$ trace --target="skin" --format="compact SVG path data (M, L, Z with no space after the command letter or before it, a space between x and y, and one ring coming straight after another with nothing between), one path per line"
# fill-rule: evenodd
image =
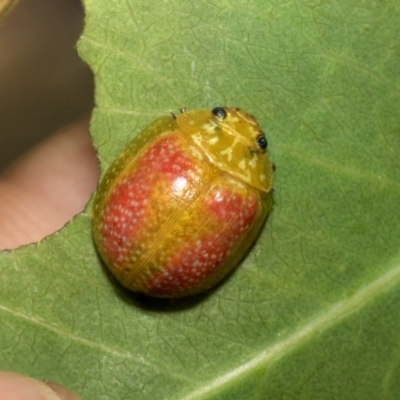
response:
M70 390L48 381L39 381L19 374L8 372L0 372L0 398L3 400L81 400L78 396Z
M0 219L2 228L0 232L0 249L10 249L39 240L62 227L66 222L83 209L96 185L99 173L97 160L88 133L88 119L86 118L73 124L58 132L21 158L0 176ZM8 400L80 400L78 396L69 390L51 382L46 381L42 382L25 376L9 372L0 372L0 399Z
M0 177L0 219L2 228L0 232L0 250L13 249L25 244L37 241L59 229L76 214L81 211L95 188L99 174L97 159L88 134L88 119L85 118L61 130L22 157L5 171Z

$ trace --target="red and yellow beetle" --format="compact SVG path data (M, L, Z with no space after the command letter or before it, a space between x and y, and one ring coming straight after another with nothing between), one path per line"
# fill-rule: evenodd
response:
M109 168L100 184L94 200L93 213L93 235L99 253L114 276L128 289L157 297L182 297L196 294L210 288L228 274L240 261L254 242L272 206L272 186L273 166L266 152L267 141L256 119L250 114L238 108L218 107L212 110L202 109L158 118L132 141Z

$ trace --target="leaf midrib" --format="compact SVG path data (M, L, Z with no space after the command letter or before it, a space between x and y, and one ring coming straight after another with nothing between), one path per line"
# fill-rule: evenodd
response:
M289 336L263 350L245 363L239 365L225 373L207 382L201 382L199 388L179 399L181 400L195 400L218 391L234 382L236 383L238 379L243 379L261 368L265 368L308 341L315 335L319 335L360 310L372 302L375 298L388 292L395 287L400 284L400 264L398 260L386 273L360 289L351 296L334 304L319 314L310 319L308 323L295 331ZM56 327L38 319L7 307L0 305L0 310L34 325L43 328L71 341L111 354L118 358L129 359L146 365L150 367L155 367L152 363L146 362L142 357L138 357L129 352L118 350L106 345L92 341L64 331ZM187 381L187 377L173 375Z
M332 327L338 324L348 317L354 314L369 304L376 298L381 295L388 292L400 283L400 264L398 261L386 273L362 288L346 299L335 303L321 314L313 317L306 325L295 331L288 337L268 347L248 361L215 378L207 382L202 382L201 387L182 397L178 400L193 400L200 399L215 392L221 392L221 388L228 387L233 381L236 385L239 379L243 379L261 368L265 368L278 360L309 340L315 335L320 335Z

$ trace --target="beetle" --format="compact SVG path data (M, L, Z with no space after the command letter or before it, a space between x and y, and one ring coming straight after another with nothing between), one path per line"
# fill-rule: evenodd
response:
M94 199L92 222L94 241L101 257L112 273L122 285L133 291L156 297L185 297L205 291L215 285L237 266L254 243L272 206L273 166L266 152L267 140L258 122L250 113L235 107L217 107L213 109L184 110L178 115L163 116L157 119L134 139L109 167L100 183Z

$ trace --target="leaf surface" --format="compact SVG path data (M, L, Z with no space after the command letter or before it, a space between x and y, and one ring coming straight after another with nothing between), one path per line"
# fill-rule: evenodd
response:
M256 0L184 1L86 0L86 25L78 50L96 75L96 104L91 129L103 172L125 145L157 117L184 107L192 109L225 105L242 107L256 115L268 137L270 154L276 165L274 207L259 241L239 269L210 295L182 301L148 301L125 292L108 276L97 256L91 239L90 206L61 230L42 242L0 254L1 368L50 379L71 387L85 399L230 399L396 399L400 390L400 235L399 231L400 209L400 41L400 5L394 1L377 2L352 0L287 2Z

